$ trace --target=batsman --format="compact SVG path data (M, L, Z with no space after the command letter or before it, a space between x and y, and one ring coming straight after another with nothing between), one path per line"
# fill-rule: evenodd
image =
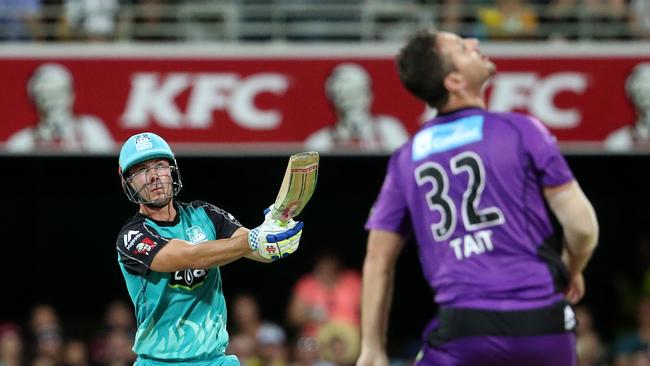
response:
M134 305L138 327L133 349L137 356L135 365L142 366L184 363L195 365L240 365L236 356L224 354L229 341L226 326L227 314L219 267L242 258L263 262L270 262L294 253L299 247L303 223L294 221L291 217L273 218L273 212L277 211L273 205L267 209L263 224L251 230L244 228L231 214L216 206L204 201L180 202L174 199L183 186L174 154L165 140L154 133L139 133L129 138L122 146L119 157L119 170L123 190L129 200L138 205L138 210L124 225L117 238L118 263L125 280L129 295Z

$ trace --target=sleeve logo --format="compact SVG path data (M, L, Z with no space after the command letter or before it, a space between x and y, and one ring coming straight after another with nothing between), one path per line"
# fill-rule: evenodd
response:
M136 241L140 239L143 235L142 233L138 231L130 230L128 233L123 236L124 245L126 249L127 250L131 250L131 249L136 242Z
M137 244L133 253L143 255L141 254L148 255L149 255L149 252L157 246L157 243L153 241L149 238L144 238L143 241Z

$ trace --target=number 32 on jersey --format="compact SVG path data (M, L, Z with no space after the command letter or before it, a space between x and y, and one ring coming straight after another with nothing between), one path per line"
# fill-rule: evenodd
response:
M458 238L452 238L449 243L459 261L466 258L493 250L493 244L491 240L492 230L480 230L505 223L504 215L498 207L478 208L485 185L485 170L481 157L474 152L466 151L455 156L449 161L451 173L455 175L468 174L468 183L463 196L462 203L460 204L463 224L468 234ZM447 172L444 167L435 162L426 162L416 168L415 176L418 187L431 183L432 189L426 193L426 201L429 209L440 213L440 221L431 225L431 230L435 241L444 241L449 240L457 225L457 206L448 194L449 188L449 180Z

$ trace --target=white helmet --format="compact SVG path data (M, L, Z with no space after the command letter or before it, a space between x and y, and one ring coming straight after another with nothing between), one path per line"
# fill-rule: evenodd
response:
M359 65L351 63L343 63L334 68L328 78L325 85L327 96L334 105L336 109L342 112L358 109L369 109L372 98L371 84L371 80L369 75L365 69Z
M34 72L28 83L28 93L38 109L44 113L49 113L55 111L71 111L74 97L73 84L72 76L69 71L61 65L52 63L40 65Z
M650 114L650 63L641 63L636 66L628 77L626 83L626 89L628 96L633 103L636 109L644 111L646 114Z

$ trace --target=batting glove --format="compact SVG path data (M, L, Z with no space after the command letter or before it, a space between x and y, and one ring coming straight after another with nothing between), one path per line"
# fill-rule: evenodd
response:
M298 249L304 223L291 220L284 222L272 219L268 208L265 212L265 220L263 224L249 232L248 242L251 250L258 251L263 258L271 260L276 260L287 256L293 253Z

